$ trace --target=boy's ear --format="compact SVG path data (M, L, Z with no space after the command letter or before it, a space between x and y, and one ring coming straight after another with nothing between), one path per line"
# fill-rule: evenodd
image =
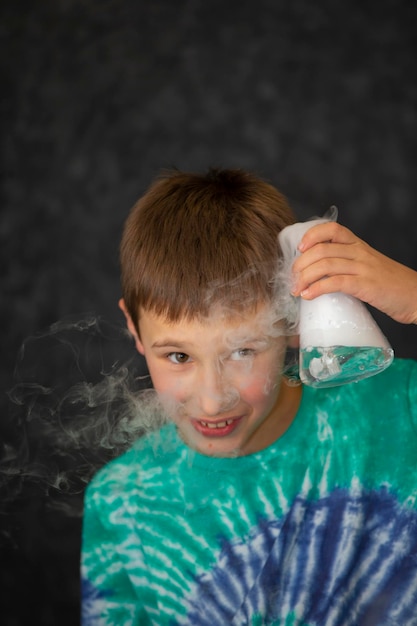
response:
M124 299L120 299L118 304L124 315L126 319L127 327L135 342L136 348L143 356L144 353L144 348L142 343L139 337L137 330L127 309Z
M299 335L293 335L288 337L288 341L287 344L289 348L291 348L295 349L299 348Z

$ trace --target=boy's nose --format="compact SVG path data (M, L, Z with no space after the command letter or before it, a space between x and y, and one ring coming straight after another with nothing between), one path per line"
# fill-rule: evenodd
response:
M218 371L205 376L203 380L201 380L197 391L199 400L199 408L202 415L209 417L214 417L231 409L236 402L237 391L233 392L231 386L225 381L223 376Z
M213 417L225 411L224 407L224 402L221 394L215 394L212 390L206 389L202 389L200 395L199 403L202 416Z

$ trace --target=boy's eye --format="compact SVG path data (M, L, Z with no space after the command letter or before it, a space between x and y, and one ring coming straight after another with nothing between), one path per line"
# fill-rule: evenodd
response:
M168 355L168 359L172 362L176 364L182 364L186 363L190 361L190 358L188 354L180 352L173 352L169 354Z
M254 356L254 350L249 348L239 348L241 349L234 350L231 354L231 359L234 360L241 360L249 358Z

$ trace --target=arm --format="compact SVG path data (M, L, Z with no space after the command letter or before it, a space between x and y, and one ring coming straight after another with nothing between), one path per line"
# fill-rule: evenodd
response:
M302 254L296 259L293 266L294 284L292 294L309 300L326 293L341 292L351 295L375 307L399 322L417 324L417 272L397 262L378 252L356 236L348 229L335 222L329 222L312 227L300 241L299 249Z

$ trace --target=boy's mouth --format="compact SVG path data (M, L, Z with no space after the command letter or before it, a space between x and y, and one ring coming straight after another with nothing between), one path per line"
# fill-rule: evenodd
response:
M221 420L215 421L199 420L193 420L193 425L196 430L201 434L205 436L214 437L219 437L228 435L237 427L240 422L242 418L238 417L236 418L232 418Z

